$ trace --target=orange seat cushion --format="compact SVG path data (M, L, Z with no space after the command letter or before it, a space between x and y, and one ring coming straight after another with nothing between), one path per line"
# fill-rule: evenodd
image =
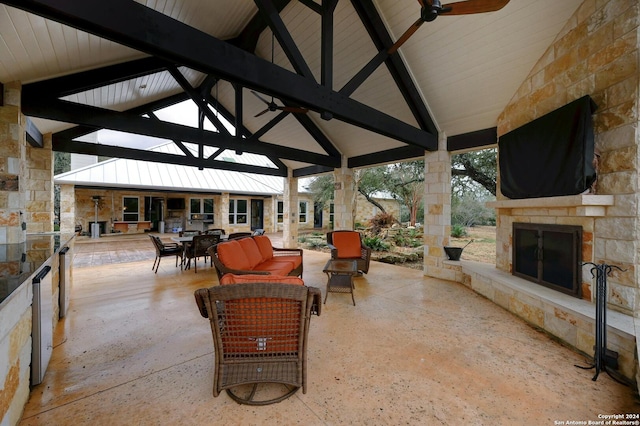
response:
M332 236L333 245L337 248L338 254L338 258L357 258L361 257L361 242L359 233L355 232L334 232Z
M244 270L251 270L251 263L245 254L238 240L230 241L218 244L217 251L219 260L227 267L231 269Z
M237 240L249 262L250 266L248 269L252 269L263 261L262 256L253 238L243 238L238 240Z
M262 261L270 260L273 256L273 249L272 244L270 240L267 236L256 236L252 238L254 239L262 256Z
M278 283L296 285L304 285L304 281L300 278L286 275L262 275L248 274L244 275L229 274L225 274L220 281L220 285L247 283Z
M274 259L266 262L263 262L256 266L253 270L258 271L262 271L269 272L274 275L286 275L294 269L293 263L286 261L279 261Z
M297 268L301 265L302 261L302 256L292 255L285 255L283 256L275 256L272 260L280 262L285 261L289 262L293 264L293 268L291 269L295 269Z

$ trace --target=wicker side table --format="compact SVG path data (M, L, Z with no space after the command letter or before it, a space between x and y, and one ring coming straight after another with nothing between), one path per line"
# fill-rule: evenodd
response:
M357 263L355 260L329 260L322 271L328 276L326 293L324 303L326 303L329 292L344 293L350 293L351 295L354 307L356 305L353 292L354 285L353 282L353 277L358 274Z

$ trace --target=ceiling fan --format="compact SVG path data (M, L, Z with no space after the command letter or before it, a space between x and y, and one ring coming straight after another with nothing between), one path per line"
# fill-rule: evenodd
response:
M308 109L300 107L281 106L276 104L274 101L274 97L272 96L270 101L267 100L255 91L251 90L251 93L258 98L267 105L267 108L254 116L254 117L258 117L268 112L273 112L279 110L287 112L298 113L307 113ZM272 31L271 50L271 63L274 64L274 34Z
M501 9L511 0L473 0L461 1L442 5L440 0L418 0L421 6L421 12L420 17L412 26L407 29L397 41L388 49L387 53L391 55L409 39L424 22L431 22L441 15L461 15L483 13L496 11Z
M277 105L274 101L274 99L272 96L270 102L259 94L252 90L251 93L254 95L267 105L267 108L254 116L254 117L258 117L266 113L271 111L271 112L279 110L287 112L298 113L307 113L308 109L300 107L294 107Z

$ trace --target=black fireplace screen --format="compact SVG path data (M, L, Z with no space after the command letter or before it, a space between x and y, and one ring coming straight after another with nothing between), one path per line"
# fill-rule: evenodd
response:
M513 274L522 278L576 297L581 298L581 274L582 230L581 226L520 223L513 223Z

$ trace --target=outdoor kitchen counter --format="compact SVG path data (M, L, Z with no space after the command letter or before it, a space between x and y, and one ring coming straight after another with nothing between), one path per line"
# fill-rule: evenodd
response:
M0 244L0 310L5 305L5 301L24 283L30 281L32 276L64 247L69 245L75 237L76 234L44 233L42 234L28 234L25 243L9 244Z

